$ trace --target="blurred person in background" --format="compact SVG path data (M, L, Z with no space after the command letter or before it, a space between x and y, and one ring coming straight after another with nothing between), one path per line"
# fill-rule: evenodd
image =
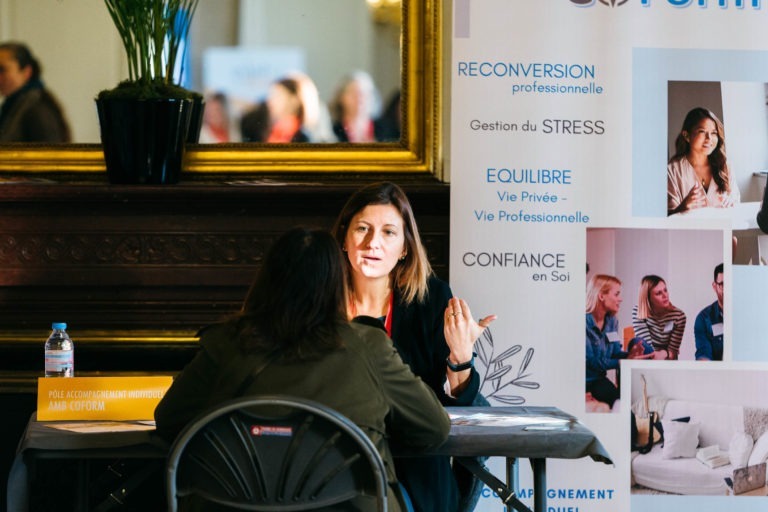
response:
M41 66L25 44L14 42L0 43L0 96L4 99L0 109L0 142L23 142L66 143L71 141L71 132L62 108L57 100L45 87L41 78Z
M310 142L309 137L303 128L305 113L300 92L300 84L295 78L283 78L271 83L266 99L258 103L241 117L240 128L243 142L292 143L301 143Z
M296 80L299 87L298 93L303 107L303 120L302 129L311 143L323 143L336 142L336 137L333 132L330 116L327 106L321 100L315 82L306 74L299 72L294 72L289 74L289 78Z
M333 123L333 131L339 142L364 143L375 142L374 120L378 117L380 106L379 94L371 77L366 71L355 71L344 78L338 87L330 106L331 116Z
M292 78L284 78L275 82L271 87L266 101L269 113L270 127L266 142L275 143L284 143L309 142L309 136L303 131L304 117L304 109L301 98L299 82Z
M229 103L225 94L220 92L217 92L206 96L203 118L203 123L200 134L199 143L222 143L233 142L229 109Z
M399 142L401 137L402 113L401 108L401 94L398 89L392 95L382 115L376 120L374 130L376 140L380 142Z

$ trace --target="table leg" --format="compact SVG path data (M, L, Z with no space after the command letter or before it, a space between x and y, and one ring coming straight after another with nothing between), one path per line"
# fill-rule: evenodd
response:
M506 479L507 485L513 493L519 490L519 471L518 460L513 457L506 457ZM506 504L507 512L512 512L513 508L511 502Z
M535 512L546 512L546 494L547 490L546 477L546 459L540 458L530 460L533 472L534 511Z
M90 468L89 461L82 459L78 459L76 463L77 467L77 486L75 510L79 512L87 512L89 509L89 494Z
M156 473L160 473L165 464L155 461L148 461L146 465L135 471L131 476L127 475L124 481L119 482L119 485L100 503L93 509L93 512L105 512L124 505L127 497L151 476Z

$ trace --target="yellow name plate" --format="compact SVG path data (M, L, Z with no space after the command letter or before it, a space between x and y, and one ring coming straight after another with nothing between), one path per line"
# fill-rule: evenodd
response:
M132 377L73 377L69 378L53 377L38 379L37 421L79 420L107 420L122 421L154 419L154 410L174 379L170 376L134 376Z

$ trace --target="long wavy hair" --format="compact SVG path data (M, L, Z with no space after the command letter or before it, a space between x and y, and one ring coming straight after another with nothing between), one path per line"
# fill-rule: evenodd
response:
M601 295L609 292L612 285L617 285L621 286L622 282L617 278L613 276L604 274L597 274L592 276L588 284L586 296L586 313L590 313L594 312L597 306L600 293Z
M343 248L351 221L355 215L369 205L393 205L403 219L406 254L403 260L399 261L391 273L393 285L399 292L404 303L409 304L415 301L423 302L427 295L427 281L433 272L420 238L417 226L409 200L403 190L396 184L389 182L380 182L364 186L350 197L337 218L332 232L339 246ZM350 260L345 256L344 260L347 271L347 283L350 290L354 290Z
M730 192L730 172L727 162L725 144L724 128L723 124L715 114L706 108L698 107L689 111L684 120L682 128L675 141L675 154L670 160L670 162L686 157L690 150L690 144L686 136L691 136L694 128L704 119L710 119L715 123L718 139L717 145L708 158L709 163L712 170L712 176L719 192Z
M283 360L307 360L316 358L341 346L340 327L346 322L345 268L342 262L343 256L333 236L328 231L300 228L291 229L279 238L270 249L245 301L238 319L240 348L245 352L262 351L279 351Z

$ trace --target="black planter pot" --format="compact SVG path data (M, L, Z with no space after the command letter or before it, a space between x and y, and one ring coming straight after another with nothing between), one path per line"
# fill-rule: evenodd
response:
M180 179L193 102L187 99L134 100L129 99L104 98L96 100L108 179L113 184L164 184L177 183Z
M199 139L203 122L203 118L205 106L205 100L201 97L196 97L192 100L193 104L191 112L190 123L186 141L189 143L195 144L199 143Z

